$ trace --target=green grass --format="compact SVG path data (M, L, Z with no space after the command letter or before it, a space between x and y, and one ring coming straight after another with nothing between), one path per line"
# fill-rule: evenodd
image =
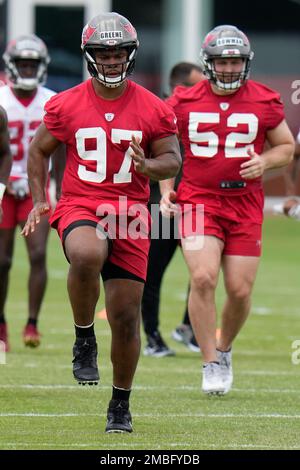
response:
M176 350L176 357L158 359L141 357L136 375L131 407L134 420L134 433L130 435L108 435L104 433L106 407L110 397L112 372L109 355L110 334L107 322L97 318L96 327L100 351L101 386L92 388L80 387L74 383L71 370L71 352L73 341L73 322L66 291L67 266L56 234L52 233L49 246L49 283L39 325L43 333L42 346L36 350L25 349L21 341L21 333L26 317L26 287L28 267L23 241L18 237L11 280L7 312L12 352L7 355L7 365L0 365L0 449L198 449L289 449L300 448L300 365L292 365L291 358L293 340L300 339L299 273L300 267L300 224L283 218L270 218L265 221L264 238L264 252L253 296L252 314L235 343L234 354L235 386L230 394L221 398L208 398L201 393L200 360L197 354L189 352L184 347L170 339L170 332L181 322L188 276L179 251L166 274L162 295L161 316L161 329L170 346ZM219 309L224 299L224 291L221 282L216 295ZM101 298L99 309L104 305Z

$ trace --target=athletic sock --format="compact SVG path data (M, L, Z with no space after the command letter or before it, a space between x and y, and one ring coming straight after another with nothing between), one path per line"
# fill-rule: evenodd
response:
M131 389L126 389L115 387L113 384L112 389L112 399L115 400L120 400L129 401L130 393L131 393Z
M75 330L76 338L84 338L93 337L95 336L94 327L94 323L90 324L92 325L84 326L79 326L75 324Z

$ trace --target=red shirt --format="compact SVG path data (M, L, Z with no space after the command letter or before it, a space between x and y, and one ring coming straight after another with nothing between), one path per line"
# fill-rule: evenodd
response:
M147 203L149 196L148 177L135 172L131 157L129 155L131 137L133 133L142 139L140 144L144 150L146 158L150 158L150 146L151 142L177 133L176 120L174 113L164 102L147 90L133 82L127 80L127 88L122 96L114 100L106 100L96 95L91 79L75 87L56 95L46 104L44 122L50 133L56 138L67 145L67 161L62 186L62 196L60 203L78 198L86 197L103 201L115 201L121 196L127 196L128 200Z
M261 177L253 180L244 180L246 186L240 189L222 189L222 182L231 181L244 181L239 174L241 164L248 159L247 149L251 147L260 155L263 150L267 131L276 128L284 118L283 106L278 93L259 83L249 80L238 90L233 94L224 96L216 95L212 90L208 79L200 82L191 88L177 87L174 93L166 102L173 108L178 120L178 126L185 152L182 181L181 185L191 186L199 192L232 195L244 194L262 188Z

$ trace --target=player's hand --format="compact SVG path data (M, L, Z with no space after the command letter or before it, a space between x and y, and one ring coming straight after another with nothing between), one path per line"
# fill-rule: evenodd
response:
M254 179L258 177L262 176L265 170L265 162L263 158L254 151L252 149L248 149L247 153L250 157L250 160L249 160L240 165L241 171L239 172L241 177L245 179Z
M36 225L39 224L41 216L45 215L45 214L49 213L50 209L49 203L45 202L39 202L37 203L36 203L31 211L28 216L27 220L21 233L21 235L27 237L29 234L34 232L36 228Z
M162 196L160 203L160 210L163 216L169 218L171 218L178 214L179 210L177 205L175 204L177 195L175 191L173 190L167 190Z
M132 158L134 166L136 172L144 174L146 174L146 160L144 152L141 146L140 145L140 138L133 135L132 134L132 139L130 143L131 150L130 155Z

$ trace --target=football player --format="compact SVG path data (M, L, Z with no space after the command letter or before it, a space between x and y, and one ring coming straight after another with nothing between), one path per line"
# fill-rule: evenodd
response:
M147 277L144 290L142 302L142 316L144 329L147 339L147 343L143 351L144 355L154 357L160 357L171 356L176 353L168 347L159 330L159 310L161 285L165 271L171 260L178 245L178 240L174 234L174 226L171 222L170 229L170 237L166 238L151 239L149 254ZM171 94L175 87L180 85L190 87L194 85L199 81L205 78L202 69L199 65L187 62L180 62L172 67L169 77L169 85ZM175 340L187 345L191 351L200 352L191 327L187 307L181 324L173 331L172 336ZM149 204L159 204L160 198L159 188L157 182L152 182L150 187L151 189ZM160 212L158 221L153 220L153 224L157 223L160 227L162 223ZM179 184L181 173L176 177L176 186Z
M3 216L0 229L0 337L6 344L7 351L9 347L7 329L5 318L5 305L7 296L9 277L9 272L12 262L15 233L17 225L23 227L29 213L33 206L28 183L27 166L29 144L42 120L44 113L44 105L55 93L43 86L46 80L49 57L46 45L41 39L34 35L25 35L9 42L3 56L8 84L0 88L0 103L6 111L8 118L8 125L10 137L10 145L13 158L13 163L8 183L2 201ZM40 343L40 334L37 327L38 317L45 291L47 279L46 264L46 246L49 230L48 218L45 216L33 237L26 240L26 244L30 265L28 288L29 292L28 309L28 319L23 331L23 340L26 346L37 347Z
M11 167L12 162L10 149L9 144L9 137L7 125L7 116L5 111L0 105L0 224L3 216L2 202L3 198L6 188ZM1 331L1 323L0 325L0 340L2 340L3 335Z
M117 13L103 13L92 19L82 31L82 50L92 78L75 87L55 96L47 103L44 121L31 144L28 170L33 195L34 205L23 232L25 236L35 231L35 226L49 209L45 196L45 184L44 163L61 142L65 142L67 147L67 160L62 186L62 195L51 220L51 225L58 230L70 268L68 278L68 290L74 318L76 339L73 350L73 374L78 383L97 383L99 379L97 363L97 345L94 330L95 309L99 295L99 276L101 272L104 283L107 316L112 331L111 358L113 366L113 381L112 398L108 406L106 432L132 432L132 422L129 407L129 397L140 350L140 335L139 331L141 298L146 275L149 244L147 225L148 220L147 203L149 195L149 177L157 180L177 175L181 163L175 115L166 104L147 90L127 78L133 70L139 43L135 29L127 19ZM122 223L124 215L134 222L132 212L137 203L140 211L139 222L145 227L140 237L128 230L124 235ZM104 211L116 221L115 229L107 227Z
M283 167L291 161L294 150L294 139L286 123L282 104L278 93L259 83L248 79L253 55L249 41L244 33L234 26L222 25L209 32L204 40L201 51L201 59L208 79L201 82L190 89L179 88L168 101L178 118L178 126L185 152L183 175L176 198L180 211L174 201L173 180L162 182L163 197L162 202L164 211L169 214L178 212L180 221L179 228L181 232L183 252L191 276L191 290L189 300L189 312L194 331L202 352L204 362L203 369L202 391L208 394L224 394L230 391L233 380L231 352L233 342L246 320L250 310L251 294L261 255L261 234L264 199L262 185L262 176L268 169ZM216 345L216 318L215 291L221 267L223 271L227 297L222 314L221 335ZM192 205L191 212L184 212L186 204ZM270 145L267 151L263 150L266 139ZM204 222L196 227L202 216ZM193 223L185 223L185 219Z

